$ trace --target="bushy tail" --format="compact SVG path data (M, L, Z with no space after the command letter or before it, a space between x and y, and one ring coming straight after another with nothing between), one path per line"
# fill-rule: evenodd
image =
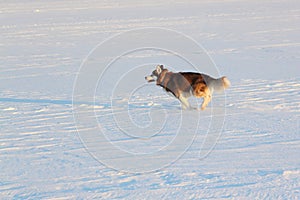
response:
M214 91L220 92L223 91L229 87L230 87L231 83L230 85L230 82L226 76L224 76L222 77L217 79L213 79L211 85L210 83L210 87L212 87Z

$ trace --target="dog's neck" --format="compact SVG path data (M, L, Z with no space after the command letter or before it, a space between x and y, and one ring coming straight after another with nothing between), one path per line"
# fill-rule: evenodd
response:
M168 70L167 69L163 69L156 81L156 85L157 85L161 86L165 88L166 87L164 81L165 77L168 72Z

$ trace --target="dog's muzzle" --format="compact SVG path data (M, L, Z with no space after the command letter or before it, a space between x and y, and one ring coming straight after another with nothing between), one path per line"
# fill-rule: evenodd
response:
M146 76L145 79L146 80L149 82L154 82L155 80L153 76L151 74L150 76Z

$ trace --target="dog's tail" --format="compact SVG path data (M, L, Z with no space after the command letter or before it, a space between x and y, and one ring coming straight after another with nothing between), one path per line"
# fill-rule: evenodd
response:
M212 79L210 85L209 83L209 87L212 87L214 91L221 92L228 88L228 86L229 88L231 84L229 80L226 76L223 76L223 77L216 79Z

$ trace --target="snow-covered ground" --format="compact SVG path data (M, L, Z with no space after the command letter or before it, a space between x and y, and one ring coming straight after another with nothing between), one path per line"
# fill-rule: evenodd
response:
M199 1L193 0L186 2L178 0L162 1L82 1L24 1L0 1L0 194L0 199L194 199L300 199L300 193L300 69L300 25L300 3L296 1L241 1L229 0ZM178 101L165 93L153 84L145 84L144 77L154 69L155 63L162 63L176 70L190 70L190 66L184 65L178 59L166 52L149 50L141 51L125 56L108 69L94 91L96 105L89 101L74 101L73 91L76 78L86 64L97 67L110 58L113 48L107 48L104 54L89 54L95 46L116 34L122 34L131 29L140 29L153 27L177 31L192 38L204 47L214 61L220 74L230 78L232 85L225 93L226 99L224 107L211 103L205 111L181 111ZM77 113L93 114L106 140L98 141L101 159L84 143L84 134L95 128L89 121L79 120ZM226 112L222 129L212 136L210 145L204 146L215 120L223 122L218 114ZM201 57L199 52L189 51L182 40L177 41L190 56ZM138 159L142 154L150 161L141 164ZM168 149L178 137L182 141ZM105 93L112 91L116 91L113 98ZM120 71L129 73L128 77L120 75ZM203 66L201 72L211 73ZM143 172L143 164L145 170L156 168L150 172ZM101 75L91 73L91 79ZM81 121L86 122L88 127L82 127ZM193 104L200 103L194 99L190 99ZM111 42L112 46L118 47L118 43ZM132 79L130 73L135 74L136 80ZM144 34L137 34L137 38L142 38ZM100 89L106 83L105 91ZM203 151L209 154L203 158ZM129 165L131 172L125 172ZM135 167L139 173L132 173ZM138 158L135 163L131 156ZM117 154L119 149L125 154ZM107 144L113 144L114 150ZM199 125L194 121L199 118ZM85 58L89 59L83 64Z

